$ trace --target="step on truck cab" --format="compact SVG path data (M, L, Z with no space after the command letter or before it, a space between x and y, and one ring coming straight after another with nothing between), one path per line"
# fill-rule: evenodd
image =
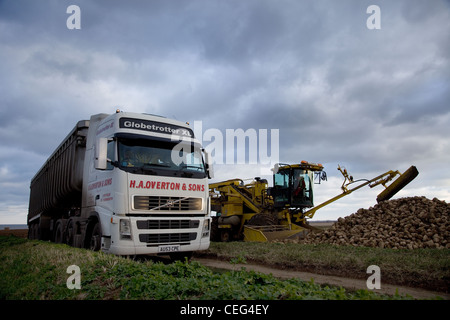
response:
M158 116L117 111L113 115L101 114L94 115L88 120L80 121L58 147L31 181L28 219L29 238L49 240L70 245L122 255L164 254L188 256L194 251L208 249L210 241L210 227L211 223L208 181L212 174L209 158L195 138L192 130L188 124Z

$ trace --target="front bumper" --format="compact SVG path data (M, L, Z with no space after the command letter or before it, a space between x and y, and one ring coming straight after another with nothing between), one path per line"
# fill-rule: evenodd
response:
M163 246L174 245L179 245L179 252L188 252L204 250L208 249L210 244L209 228L211 224L209 217L178 218L170 217L157 218L143 217L122 217L116 216L112 220L110 245L103 251L118 255L138 255L161 254L159 248ZM129 220L129 226L128 233L124 236L120 229L121 220ZM207 230L204 229L207 224Z

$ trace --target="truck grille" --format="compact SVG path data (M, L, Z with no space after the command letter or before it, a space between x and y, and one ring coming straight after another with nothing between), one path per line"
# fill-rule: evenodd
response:
M198 220L138 220L137 223L137 228L140 229L179 229L198 228L199 226L200 221Z
M139 237L140 242L144 242L149 244L172 243L188 242L196 239L197 233L169 233L165 234L140 234Z
M134 196L134 209L137 210L162 211L187 211L202 210L202 198L184 197L155 196Z

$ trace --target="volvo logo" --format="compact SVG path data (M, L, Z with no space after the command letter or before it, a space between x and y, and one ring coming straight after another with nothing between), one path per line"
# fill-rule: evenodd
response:
M167 207L172 208L174 207L175 203L175 201L173 200L167 200L166 205Z

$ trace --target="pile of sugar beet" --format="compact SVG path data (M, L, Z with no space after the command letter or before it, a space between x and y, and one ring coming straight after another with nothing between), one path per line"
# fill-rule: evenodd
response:
M368 209L360 209L355 213L340 219L330 228L322 232L311 232L303 239L303 243L327 243L332 244L401 249L430 248L450 248L450 204L435 198L431 201L425 197L407 197L381 202Z

